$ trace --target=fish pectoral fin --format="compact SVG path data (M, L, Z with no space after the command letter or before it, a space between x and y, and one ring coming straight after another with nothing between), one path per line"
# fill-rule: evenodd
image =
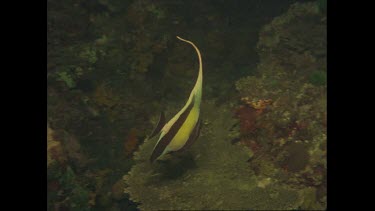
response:
M149 137L149 139L150 139L160 132L163 127L165 124L165 116L163 110L160 114L159 120L156 126L153 131Z

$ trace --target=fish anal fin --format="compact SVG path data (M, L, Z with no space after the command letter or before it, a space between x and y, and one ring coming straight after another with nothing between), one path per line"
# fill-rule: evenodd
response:
M160 132L163 127L165 124L165 116L163 110L160 114L159 120L156 126L153 131L149 137L150 139Z

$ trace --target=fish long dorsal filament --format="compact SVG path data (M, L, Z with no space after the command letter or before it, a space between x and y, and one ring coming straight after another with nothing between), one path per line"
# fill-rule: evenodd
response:
M182 109L161 129L160 137L155 146L150 159L152 163L152 161L165 154L172 151L177 151L181 150L185 146L190 146L193 141L198 137L199 133L200 106L201 102L202 92L202 84L203 78L202 61L200 52L193 42L190 41L177 36L178 39L184 42L191 44L194 48L198 56L199 64L199 71L197 79L195 84L186 103Z
M193 92L197 92L197 91L199 88L201 92L202 86L203 74L202 61L201 54L199 50L196 45L192 42L188 40L182 38L178 36L176 36L178 39L184 42L191 44L194 48L195 49L198 56L199 66L199 71L197 80L195 85L193 89L191 94L193 94Z

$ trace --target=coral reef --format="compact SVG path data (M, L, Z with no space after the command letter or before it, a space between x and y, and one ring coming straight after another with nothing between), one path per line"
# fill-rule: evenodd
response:
M271 100L264 100L252 101L247 97L243 97L245 98L241 98L241 100L244 104L235 109L235 117L239 119L240 123L240 130L241 134L248 134L254 132L256 128L256 121L259 116L265 112L265 111L271 103Z
M84 167L90 160L82 153L80 148L80 144L76 138L65 131L60 130L54 131L47 124L47 167L48 167L57 161L60 165L64 165L68 162L77 166Z
M65 71L61 71L63 72L58 72L57 74L58 78L57 80L65 82L65 84L66 84L68 88L72 88L75 87L76 83L72 76L72 75Z
M97 86L94 92L93 99L97 105L104 108L104 109L108 109L112 108L120 103L121 99L120 100L120 96L116 95L111 87L108 83L104 83L104 82Z
M300 79L306 79L315 71L326 71L326 52L327 38L325 14L319 12L318 4L314 1L309 3L296 3L292 5L286 13L276 18L269 24L263 27L260 33L257 47L262 65L258 65L258 70L263 73L275 74L286 73L289 79L297 77Z
M323 209L326 205L325 187L326 181L326 96L326 28L324 14L320 12L316 3L294 3L286 13L274 19L270 24L266 25L260 33L260 38L257 46L260 57L260 62L257 67L259 75L244 77L236 82L236 87L242 99L242 104L236 108L235 117L239 120L240 128L240 135L236 138L253 150L254 154L250 163L250 168L254 170L255 174L265 182L268 177L273 181L278 181L300 190L299 194L303 202L300 208L307 209ZM322 190L319 195L315 194L318 190ZM266 186L263 181L260 186ZM271 103L266 104L264 99Z
M119 180L113 185L111 190L112 196L115 200L119 200L123 198L125 195L124 191L125 185L124 181L125 180L121 179Z
M232 145L228 138L228 132L235 122L231 117L231 109L227 106L217 107L214 102L206 101L202 106L202 114L204 114L204 125L201 132L201 136L186 154L171 156L162 161L151 164L149 158L155 143L156 139L146 140L135 154L136 163L124 178L126 185L125 192L129 194L131 200L140 203L139 208L143 210L180 210L184 209L195 210L208 209L212 210L235 209L297 209L302 202L299 198L299 191L269 179L257 178L254 173L249 167L247 161L251 156L251 152L240 144Z
M326 138L325 134L326 116L324 95L326 88L325 45L325 1L321 0L316 4L294 4L286 14L279 17L262 29L257 49L261 61L256 69L257 57L254 50L258 28L275 15L283 11L289 3L282 3L276 10L252 4L223 3L213 4L209 1L172 1L68 0L63 2L48 0L47 41L47 82L48 88L47 121L48 210L136 210L137 204L133 203L123 191L125 187L131 198L140 203L140 209L318 209L324 207L326 199ZM147 140L142 146L143 140L154 124L149 118L165 108L163 100L168 102L170 114L178 109L182 100L193 85L196 76L197 62L192 49L175 41L175 35L185 35L200 45L206 69L204 93L206 99L215 98L216 105L210 100L204 108L202 136L187 153L169 157L163 162L151 166L147 161L155 140ZM249 76L238 81L235 86L243 98L240 106L233 108L237 96L231 82L245 75ZM231 118L233 109L239 125L232 128L235 120ZM238 138L240 142L232 145L229 140ZM121 177L130 170L136 164L124 181ZM133 153L142 145L135 157L133 162ZM261 14L267 10L273 10L267 15ZM254 75L257 70L261 75Z
M136 150L139 143L139 140L137 136L138 132L137 129L133 128L131 128L124 142L124 151L126 155L126 156L131 157L134 151Z
M256 109L253 108L249 106L240 106L240 107L236 109L235 115L240 121L240 130L241 134L243 134L252 133L255 129L255 123L257 115L256 114Z
M47 167L48 167L53 163L57 161L62 163L63 162L67 159L66 158L63 152L63 150L60 141L56 140L55 139L53 135L54 131L50 128L48 124L47 125Z

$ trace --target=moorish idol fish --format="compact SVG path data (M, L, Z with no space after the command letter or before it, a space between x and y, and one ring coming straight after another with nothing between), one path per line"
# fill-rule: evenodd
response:
M164 124L165 120L164 114L161 113L159 121L156 127L150 136L151 138L160 132L160 136L153 150L150 160L152 162L158 158L168 153L172 152L181 151L187 148L198 138L200 131L201 120L200 119L200 107L202 95L202 82L203 78L202 73L202 61L200 52L193 42L184 39L177 36L178 39L184 42L191 44L194 48L198 56L199 64L199 70L198 77L194 86L186 103L182 109L166 124Z

